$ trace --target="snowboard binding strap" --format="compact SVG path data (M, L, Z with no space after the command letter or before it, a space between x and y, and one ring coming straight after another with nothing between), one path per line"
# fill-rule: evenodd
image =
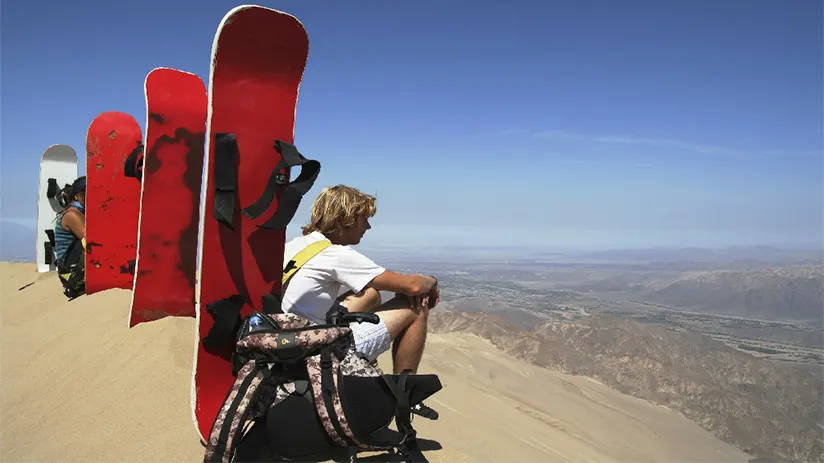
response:
M300 153L294 145L280 140L275 140L274 147L281 155L281 159L271 173L264 192L255 203L243 210L244 215L252 219L256 218L263 214L273 201L277 185L288 185L279 201L277 212L266 222L259 227L268 229L277 230L285 228L293 217L303 197L312 187L320 172L320 163L315 160L308 160ZM289 170L296 166L301 166L301 172L295 180L287 183L287 174L280 172L285 169Z
M216 133L215 139L214 184L215 192L213 206L213 214L215 219L234 231L232 222L237 192L237 166L238 152L236 134Z
M55 254L56 244L54 230L52 229L46 229L45 232L49 241L44 242L45 256L45 264L50 265L54 264L56 258Z
M318 161L306 159L292 144L277 139L273 147L281 153L281 159L271 173L264 191L255 203L243 210L243 214L253 220L264 213L274 199L277 187L281 185L287 185L278 205L277 212L260 227L272 230L279 230L285 228L293 217L303 197L312 187L320 171L320 165ZM214 184L215 191L213 211L214 218L234 231L233 220L237 198L237 167L239 153L236 134L218 133L215 137L215 151ZM288 170L296 166L301 166L301 172L294 181L288 182Z
M206 311L214 318L214 323L208 334L202 341L205 350L210 353L224 358L225 359L230 359L236 338L236 334L242 324L242 320L241 311L245 302L243 298L239 295L231 295L233 296L206 304Z
M64 208L71 202L71 198L69 198L67 190L72 186L69 184L67 184L62 188L59 187L57 180L53 178L50 178L46 181L48 182L47 186L46 195L49 200L56 199L59 205Z
M141 155L143 150L143 145L139 144L127 157L124 163L124 177L135 178L140 182L142 182L143 165L144 157Z
M55 178L50 178L46 181L48 182L46 194L48 199L54 199L58 194L60 190L57 182Z

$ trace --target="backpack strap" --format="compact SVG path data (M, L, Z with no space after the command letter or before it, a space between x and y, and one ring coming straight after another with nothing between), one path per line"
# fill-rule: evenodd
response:
M341 369L340 358L332 344L328 344L320 350L318 355L307 358L305 362L312 389L316 411L327 433L337 444L348 448L351 458L360 450L385 450L392 446L365 444L356 437L350 426L342 405L340 384L341 378ZM347 327L353 322L380 323L377 315L370 313L350 313L347 308L336 302L326 315L327 325ZM350 342L355 343L350 336ZM351 343L348 347L354 347Z
M427 462L427 460L421 451L418 444L416 431L411 424L411 407L410 392L407 386L407 380L412 370L405 370L399 375L381 375L385 383L396 399L396 408L395 419L397 430L401 437L397 445L399 452L407 461L414 462ZM393 381L393 377L397 377L397 382Z
M341 374L339 361L333 353L331 344L322 348L320 354L306 358L306 365L317 414L328 436L339 445L348 448L351 454L361 450L386 450L391 446L383 445L374 445L362 443L355 435L350 426L342 405L340 394L340 382Z
M226 463L230 462L239 443L242 432L250 413L255 408L258 392L262 383L269 378L271 372L267 366L258 366L254 360L250 360L241 369L222 406L213 424L206 447L203 463Z
M307 246L295 255L286 265L283 270L282 283L285 286L299 269L319 253L333 244L328 239L315 242Z
M281 293L285 292L288 283L294 275L303 265L332 244L329 240L320 240L309 245L299 252L285 265L282 278ZM282 308L282 297L271 294L265 294L262 298L262 309L264 313L272 314L283 313Z

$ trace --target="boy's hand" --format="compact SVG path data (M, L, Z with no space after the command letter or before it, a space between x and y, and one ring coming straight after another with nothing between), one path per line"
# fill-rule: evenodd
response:
M439 303L439 299L440 293L439 286L436 279L435 285L431 289L427 296L428 302L428 307L433 308Z
M415 312L419 312L427 306L428 302L428 298L423 295L418 295L416 296L407 296L408 301L409 299L410 306Z

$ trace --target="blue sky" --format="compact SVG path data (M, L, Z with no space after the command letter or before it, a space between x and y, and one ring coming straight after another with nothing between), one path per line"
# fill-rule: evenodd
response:
M823 41L820 0L551 1L503 2L455 0L444 2L357 2L286 1L261 3L297 15L311 38L309 59L298 102L295 143L305 155L321 160L324 170L290 226L290 236L307 220L310 201L323 186L342 182L378 195L378 213L363 244L528 245L547 247L605 247L820 242L822 234ZM145 127L144 78L153 67L171 67L193 72L208 80L211 45L219 20L237 3L216 1L70 2L17 1L2 2L0 116L0 216L5 226L14 223L35 227L38 157L52 143L67 143L82 155L87 124L101 111L118 110L130 113Z

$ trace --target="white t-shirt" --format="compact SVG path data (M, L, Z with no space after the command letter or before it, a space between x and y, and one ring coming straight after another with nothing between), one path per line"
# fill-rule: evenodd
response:
M325 316L335 300L348 291L359 292L373 279L384 272L384 268L349 246L331 245L313 257L293 275L283 296L282 310L286 313L295 313L319 324L325 323ZM316 231L304 236L297 237L285 244L283 267L299 252L312 243L326 239L322 233Z

